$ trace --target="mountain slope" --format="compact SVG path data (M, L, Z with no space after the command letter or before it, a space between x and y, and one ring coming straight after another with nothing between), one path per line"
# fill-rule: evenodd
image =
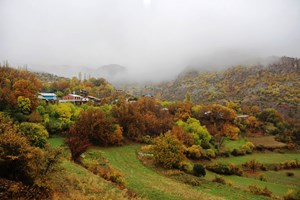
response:
M157 85L147 85L135 93L140 94L144 92L151 92L157 97L167 100L184 100L186 93L190 93L193 102L198 103L206 103L210 102L222 103L226 101L236 101L244 105L257 105L263 107L274 107L283 113L293 117L299 116L300 94L300 59L285 57L283 57L276 62L267 66L260 65L250 66L237 66L225 70L209 72L200 72L196 70L190 70L178 76L175 81Z

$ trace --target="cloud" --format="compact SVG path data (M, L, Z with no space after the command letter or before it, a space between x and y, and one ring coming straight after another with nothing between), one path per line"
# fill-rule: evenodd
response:
M206 0L151 0L88 0L0 0L0 60L8 60L15 65L28 64L30 68L48 71L59 75L76 76L82 67L97 68L103 65L116 63L127 67L130 78L137 80L158 80L169 79L175 76L184 68L195 60L205 60L205 67L216 64L214 56L220 52L238 52L230 56L234 60L247 60L251 57L278 56L289 56L300 57L300 2L296 0ZM215 56L219 58L218 64L222 65L222 56ZM229 64L231 59L227 57L224 65Z

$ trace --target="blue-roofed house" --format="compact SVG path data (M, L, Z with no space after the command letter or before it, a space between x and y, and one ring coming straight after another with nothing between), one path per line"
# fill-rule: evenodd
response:
M154 97L152 93L147 93L142 96L144 97Z
M43 100L50 101L56 101L57 99L57 95L53 93L39 93L38 98Z

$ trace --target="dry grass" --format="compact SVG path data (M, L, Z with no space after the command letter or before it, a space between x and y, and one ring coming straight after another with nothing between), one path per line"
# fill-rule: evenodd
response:
M281 142L276 141L274 136L263 136L261 137L248 137L247 140L251 142L256 146L262 146L266 148L282 148L286 146L287 145Z

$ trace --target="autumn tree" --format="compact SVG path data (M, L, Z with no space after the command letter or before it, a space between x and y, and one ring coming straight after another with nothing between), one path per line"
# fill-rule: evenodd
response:
M174 126L170 132L170 134L175 136L178 140L182 141L184 145L188 147L193 145L194 143L195 145L194 137L189 133L182 128L183 127L178 126Z
M283 132L286 128L286 123L280 113L276 110L272 108L266 108L268 109L264 109L259 115L258 117L263 123L264 121L264 129L266 133L271 134L277 134Z
M194 140L194 144L200 145L204 148L209 148L210 144L211 136L205 126L201 126L200 121L194 118L188 118L186 122L179 120L176 124L181 127L187 132L192 135L192 136Z
M186 159L184 155L184 146L181 141L178 140L175 136L170 134L171 133L167 133L164 135L158 136L155 140L155 144L153 148L155 161L160 164L165 168L178 168L179 164L180 163Z
M96 145L106 145L121 144L121 143L123 139L122 130L118 125L117 127L115 119L110 115L112 114L109 113L105 113L101 110L97 108L93 108L95 109L90 109L81 112L72 128L76 134L84 136L92 143Z
M47 143L48 139L48 133L44 126L40 124L27 122L24 122L20 124L20 127L19 127L22 134L27 137L27 138L30 142L32 146L41 147L39 148L44 148Z
M222 130L223 133L227 138L235 140L238 139L239 133L240 132L239 128L234 126L230 124L224 124Z
M40 186L36 189L43 187L42 188L50 189L52 187L48 183L49 177L55 173L59 171L59 165L62 152L60 149L52 149L51 147L47 147L43 149L31 146L27 138L20 133L18 129L13 123L10 118L6 116L2 113L0 113L0 161L0 177L3 178L15 181L20 181L28 185L35 185L33 184Z
M186 121L189 117L192 117L192 105L191 101L185 101L183 102L178 102L172 103L168 105L168 108L171 114L174 115L175 119L175 121L180 120Z
M116 105L113 106L112 111L113 116L117 119L118 123L122 126L124 132L124 136L132 139L139 140L143 135L147 135L156 136L168 130L172 127L173 123L173 119L168 110L162 108L162 107L155 99L151 98L144 97L139 99L135 102L127 102L123 99L119 99Z
M235 120L237 115L236 115L235 111L225 106L224 106L217 104L211 104L213 105L197 106L193 107L193 115L202 122L202 124L206 126L209 131L215 138L217 142L219 147L221 146L223 141L224 141L224 137L226 137L226 135L224 131L224 126L226 127L230 126L230 127L234 126L234 120ZM229 129L232 130L237 130L235 129ZM229 132L232 133L234 132Z
M6 67L0 67L0 110L9 109L18 110L18 97L21 96L30 100L31 110L34 110L38 104L37 94L41 89L41 83L33 73L23 70L17 70L12 68Z
M66 135L67 137L65 141L65 142L68 146L71 152L71 156L73 161L77 163L81 163L81 158L80 156L87 150L90 145L89 141L87 137L88 136L83 135L74 128L72 127L67 133Z

